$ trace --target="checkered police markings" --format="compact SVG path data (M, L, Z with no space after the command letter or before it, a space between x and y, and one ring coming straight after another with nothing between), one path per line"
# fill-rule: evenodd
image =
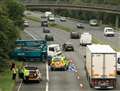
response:
M71 72L76 72L77 70L77 66L76 68L75 64L71 63L69 66L68 71Z
M77 70L77 66L76 68L75 64L71 63L70 64L67 71L70 72L76 72ZM48 69L49 67L49 71L51 71L51 67L49 65Z

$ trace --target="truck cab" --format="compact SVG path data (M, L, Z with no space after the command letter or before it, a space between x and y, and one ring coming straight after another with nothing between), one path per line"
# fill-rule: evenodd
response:
M60 47L60 45L58 44L50 44L52 45L48 45L48 50L47 48L48 56L50 56L52 57L58 55L62 53Z
M120 52L117 52L117 73L120 74Z

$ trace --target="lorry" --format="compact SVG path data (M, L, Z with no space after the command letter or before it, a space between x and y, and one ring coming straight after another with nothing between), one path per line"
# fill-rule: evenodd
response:
M52 14L52 12L48 11L45 12L45 16L47 19L48 16Z
M46 45L46 41L44 40L16 40L15 44L16 42L16 46L21 46L24 47L22 46L31 47L41 47L41 45Z
M87 45L86 49L85 64L85 72L86 70L87 79L91 88L100 89L114 89L116 86L116 80L117 82L116 75L116 53L109 45L93 44L91 45Z
M117 73L120 74L120 52L117 52Z
M92 44L92 35L88 32L83 32L85 33L81 34L80 41L80 45L85 45Z
M18 46L12 51L11 56L11 57L15 59L23 60L30 59L28 60L38 59L42 61L46 60L47 58L47 42L43 40L27 40L29 41L25 40L20 40L22 41L16 41L16 45L20 45Z

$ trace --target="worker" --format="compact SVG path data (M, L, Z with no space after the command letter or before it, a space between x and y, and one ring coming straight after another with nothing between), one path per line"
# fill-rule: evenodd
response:
M18 71L19 78L23 79L23 74L24 76L23 71L23 67L21 66L19 66Z
M11 69L12 71L12 79L15 80L16 80L16 76L17 72L16 66L15 66Z
M28 79L29 75L29 71L28 68L27 70L25 66L23 69L24 78L26 78L26 81Z

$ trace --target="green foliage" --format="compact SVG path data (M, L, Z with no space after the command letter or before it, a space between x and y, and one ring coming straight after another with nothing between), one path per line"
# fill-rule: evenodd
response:
M15 0L6 0L0 7L0 58L9 58L9 54L15 46L15 42L16 40L19 36L19 31L22 26L23 22L23 17L24 7L23 9L22 4L20 4Z
M24 12L25 8L21 3L16 0L8 0L5 2L8 13L9 18L14 21L14 24L19 27L22 28L23 26L23 19L22 19L24 15Z

